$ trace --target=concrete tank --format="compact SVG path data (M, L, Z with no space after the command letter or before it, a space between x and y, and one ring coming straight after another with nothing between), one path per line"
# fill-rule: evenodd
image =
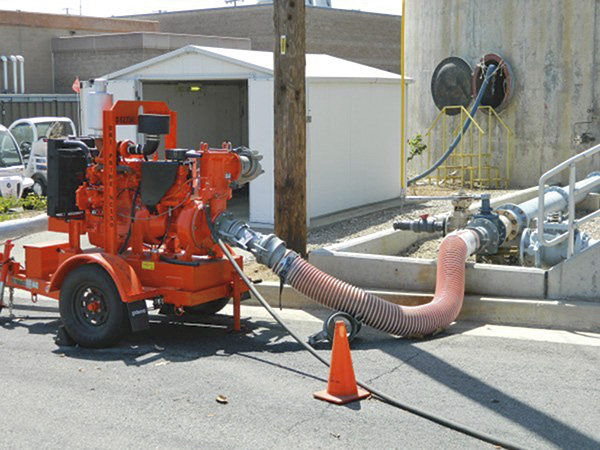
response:
M593 136L596 143L600 141L599 108L600 88L596 88L598 65L600 0L406 0L406 72L415 78L408 101L408 139L416 132L425 133L438 112L432 99L430 87L432 73L439 62L449 56L460 56L474 67L483 55L492 52L503 56L511 65L515 81L512 99L500 114L515 134L512 150L511 187L522 187L536 184L541 174L570 156L592 146L594 142L576 143L577 138ZM577 170L580 178L590 171L600 169L600 158ZM414 173L425 168L425 157L409 162L408 170Z
M306 5L309 6L329 7L333 6L331 4L331 0L305 0ZM268 4L273 3L273 0L258 0L256 4Z

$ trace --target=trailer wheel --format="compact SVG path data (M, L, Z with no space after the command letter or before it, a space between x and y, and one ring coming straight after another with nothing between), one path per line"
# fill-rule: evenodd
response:
M126 308L113 281L106 271L96 264L87 264L76 268L67 275L61 287L59 304L60 316L69 335L81 346L98 348L112 346L120 340L127 330L128 320Z
M225 297L213 301L198 305L184 308L186 313L193 315L209 316L217 313L223 309L226 306L230 299L229 297Z

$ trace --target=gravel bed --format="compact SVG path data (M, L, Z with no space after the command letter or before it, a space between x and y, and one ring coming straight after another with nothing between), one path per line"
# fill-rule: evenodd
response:
M391 208L375 213L357 217L313 230L307 232L308 250L310 251L381 231L391 229L393 222L403 219L415 219L424 214L432 216L450 213L452 209L450 201L426 201L428 202L406 204L402 207ZM428 238L418 241L402 252L398 256L428 259L435 259L443 237L439 236ZM265 279L276 279L270 270L258 265L252 255L246 254L244 258L244 263L255 276ZM456 193L456 190L424 186L420 189L411 191L408 195L450 195ZM587 232L592 239L600 239L600 217L582 225L581 230ZM465 189L465 193L471 193L478 194L484 192L490 192L492 199L518 190L499 190L477 191ZM588 211L577 210L577 218L583 217ZM467 261L475 261L475 257L471 256Z
M318 229L309 231L307 237L309 251L380 231L392 228L393 221L407 219L417 219L420 215L427 214L433 216L451 212L452 208L450 201L427 201L429 202L405 204L403 208L392 208L372 214L355 218ZM440 189L431 194L431 187L427 194L418 193L413 195L450 195L457 192L453 191ZM484 192L489 192L492 198L498 197L517 190L492 190ZM422 256L418 254L402 255L428 258L434 258L437 251L437 246L433 256ZM479 194L484 191L478 191L464 190L468 194L472 193ZM432 254L428 250L425 254Z

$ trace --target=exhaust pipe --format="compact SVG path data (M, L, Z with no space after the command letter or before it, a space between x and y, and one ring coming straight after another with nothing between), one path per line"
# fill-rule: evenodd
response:
M8 93L8 59L5 55L1 55L0 59L2 62L3 81L1 93Z
M25 87L24 66L24 57L20 55L17 55L16 58L19 64L20 68L19 70L20 74L20 79L19 77L20 85L20 93L23 94L25 93Z
M17 74L18 70L17 65L17 57L14 55L10 55L9 58L12 64L13 72L13 93L17 94L18 92L18 85Z

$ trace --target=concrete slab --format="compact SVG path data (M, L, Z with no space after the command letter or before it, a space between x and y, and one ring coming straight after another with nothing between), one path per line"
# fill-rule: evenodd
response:
M600 302L600 242L573 257L555 266L548 270L548 298L557 299L565 298L574 299L584 299L592 301Z

